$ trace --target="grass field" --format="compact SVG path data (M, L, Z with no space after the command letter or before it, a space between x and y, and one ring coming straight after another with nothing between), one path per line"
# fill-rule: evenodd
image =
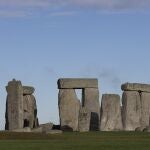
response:
M74 132L76 133L65 133L57 135L36 134L30 133L12 133L0 132L0 150L150 150L150 133L130 132L98 132L80 133Z

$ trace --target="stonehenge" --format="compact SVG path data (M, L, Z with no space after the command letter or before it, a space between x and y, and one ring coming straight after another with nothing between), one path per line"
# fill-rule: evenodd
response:
M60 121L61 129L63 130L67 130L67 128L74 131L78 131L80 130L82 131L99 130L100 116L99 94L98 87L98 80L96 79L78 79L67 78L63 79L59 79L58 82L59 95L58 98L59 104L58 102L59 108ZM75 89L82 89L82 102L80 103L75 92ZM85 108L84 110L82 109ZM86 110L88 111L83 111ZM82 123L82 128L81 126Z
M77 131L81 132L98 131L141 131L150 132L150 85L146 84L134 83L127 83L120 85L123 92L121 99L120 95L114 94L102 94L101 105L100 105L98 81L97 79L83 78L60 78L57 83L59 91L58 96L58 103L60 123L59 125L55 125L52 123L46 123L40 125L37 116L37 109L36 100L34 94L35 88L28 86L23 86L21 82L14 79L8 83L6 87L7 95L6 103L5 124L5 130L16 132L37 132L53 134L57 133L61 133L64 131ZM81 96L83 97L79 100L75 89L80 89L82 92Z
M34 90L34 88L32 87L22 86L21 81L17 81L14 79L11 81L10 81L6 87L7 94L6 107L6 112L5 116L6 120L5 129L8 130L12 131L15 130L20 130L27 127L34 128L35 128L38 126L37 109L35 97L33 96Z

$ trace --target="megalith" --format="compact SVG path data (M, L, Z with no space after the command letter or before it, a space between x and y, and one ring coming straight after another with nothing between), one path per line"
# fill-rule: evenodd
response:
M123 105L122 114L122 118L123 122L124 130L130 130L132 131L140 127L145 127L150 126L150 85L145 84L133 83L126 83L121 86L123 87L121 87L124 92L123 91L122 101Z
M101 117L100 130L103 131L118 131L123 130L122 119L121 114L120 97L119 95L113 94L104 94L102 95L101 108L101 113L100 111Z
M74 89L62 89L59 91L59 95L58 97L59 101L58 103L59 107L59 111L60 119L61 129L64 131L78 131L78 119L80 107L80 103L79 100L78 100Z
M59 103L60 121L61 127L66 126L68 126L73 127L73 126L69 124L72 124L76 127L73 128L73 131L77 131L78 130L82 132L88 131L91 130L99 130L100 114L99 96L98 85L98 81L97 79L93 79L71 78L64 78L58 80L58 89L60 89L59 94ZM78 103L80 105L80 109L78 108L78 117L77 121L78 121L77 127L73 120L69 119L69 121L63 121L67 118L72 117L69 115L73 114L75 114L71 112L76 108L76 105L74 103L74 108L72 108L72 104L75 100L75 98L77 102L77 97L75 91L75 89L82 89L82 97L81 104L79 100ZM63 112L67 111L66 112L68 113L61 113ZM61 103L61 108L60 106ZM66 111L61 111L64 110Z
M7 93L6 108L6 112L5 116L6 120L5 129L8 130L15 131L15 130L19 129L28 128L26 127L34 128L38 126L37 109L35 97L32 95L34 92L34 88L32 87L22 86L21 81L17 81L14 79L8 83L8 86L6 86Z

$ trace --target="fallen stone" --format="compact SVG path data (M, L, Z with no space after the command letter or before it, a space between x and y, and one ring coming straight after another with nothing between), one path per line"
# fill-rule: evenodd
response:
M45 133L47 134L62 134L64 132L61 130L51 130L47 132Z
M122 117L124 129L126 131L135 131L136 128L141 126L141 114L142 110L141 105L141 101L140 94L138 92L134 91L126 91L123 93L122 100L123 105L122 108Z
M121 88L123 91L135 91L146 92L150 93L150 85L148 84L132 83L126 83L122 85Z
M13 132L31 132L31 128L29 127L25 127L27 128L17 129L11 131Z
M34 93L35 89L33 87L27 86L23 86L23 94L26 95L32 95Z
M83 107L81 109L80 107L79 118L79 131L82 132L88 132L90 129L90 125L91 113L86 109L88 108Z
M122 120L121 113L120 100L120 96L115 94L105 94L102 96L101 109L101 119L100 130L103 131L118 131L123 130Z
M150 132L150 126L146 126L148 127L144 128L143 132Z
M146 127L142 126L140 127L138 127L134 130L138 132L143 132Z
M63 79L59 79L58 82L58 89L75 89L90 88L98 88L98 80L96 79L82 79L78 78L74 79L70 78L65 78Z
M87 109L91 114L90 126L90 130L96 131L99 130L100 120L100 111L99 96L99 90L96 88L85 88L83 91L83 107L87 108Z
M42 127L42 132L46 132L44 133L51 131L53 127L53 123L45 123L47 124L42 124L38 127Z
M43 133L43 128L41 127L36 127L38 128L34 128L30 131L32 132L37 133Z
M79 100L78 100L76 95L75 90L71 89L63 89L59 91L59 96L58 100L59 100L58 104L59 106L59 110L60 120L61 130L66 131L78 131L78 118L79 114L80 104Z

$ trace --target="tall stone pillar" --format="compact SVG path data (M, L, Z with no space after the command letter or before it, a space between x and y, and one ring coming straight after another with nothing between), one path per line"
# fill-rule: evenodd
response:
M24 128L23 127L23 90L22 85L20 81L16 81L14 78L14 80L9 82L7 87L6 88L8 95L7 94L6 111L6 124L5 126L7 130L11 130Z

